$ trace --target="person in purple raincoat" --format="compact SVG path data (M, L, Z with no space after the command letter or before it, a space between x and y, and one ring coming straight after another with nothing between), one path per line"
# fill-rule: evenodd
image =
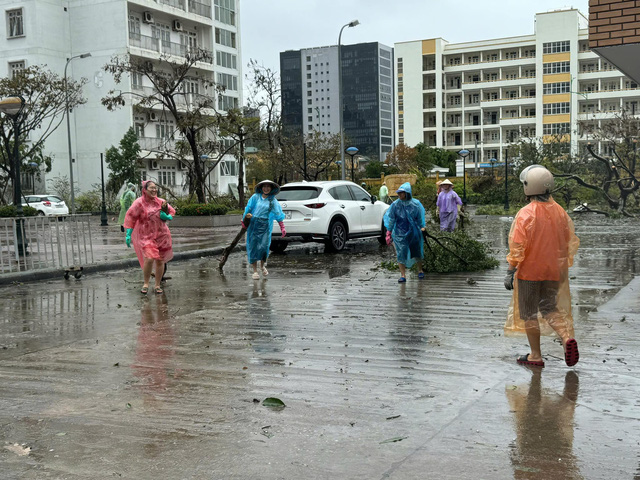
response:
M462 201L458 195L452 190L453 184L446 178L440 185L442 191L439 193L436 206L439 212L440 220L440 227L441 231L453 232L456 226L456 222L458 214L458 206L462 205Z

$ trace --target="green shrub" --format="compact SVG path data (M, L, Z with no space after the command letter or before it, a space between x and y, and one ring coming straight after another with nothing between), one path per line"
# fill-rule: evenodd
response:
M90 191L79 194L75 199L76 211L80 213L88 213L100 211L102 202L101 193L97 191Z
M8 205L6 206L0 206L0 217L16 217L16 207L12 205ZM37 214L37 210L35 208L28 206L23 206L23 216L34 216Z
M184 216L200 216L221 215L225 215L229 209L226 205L212 204L187 204L175 207L177 215Z

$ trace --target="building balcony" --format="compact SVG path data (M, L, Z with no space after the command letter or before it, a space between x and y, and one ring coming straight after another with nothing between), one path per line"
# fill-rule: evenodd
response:
M170 11L162 7L167 6L180 11L212 19L212 9L211 0L132 0L128 0L132 3L147 9L151 9L168 12ZM175 14L175 11L170 13Z
M500 118L500 126L511 126L527 124L535 124L536 120L536 116L525 116L521 117L504 117Z
M129 45L145 51L174 56L179 57L183 57L190 52L195 51L194 47L164 40L151 36L136 34L138 35L130 34ZM203 59L202 62L209 64L213 64L213 52L210 50L202 49L209 54L208 58Z
M175 145L176 141L172 138L158 137L138 137L137 141L139 145L142 150L151 151L160 151L171 150L175 149Z

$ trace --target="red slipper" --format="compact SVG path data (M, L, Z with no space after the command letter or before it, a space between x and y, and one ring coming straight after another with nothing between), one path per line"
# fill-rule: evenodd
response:
M517 358L517 363L523 365L535 366L544 368L545 364L544 365L544 361L532 361L528 359L529 355L528 353Z
M579 359L579 354L577 341L574 339L568 339L565 345L565 359L566 365L571 367L578 363Z

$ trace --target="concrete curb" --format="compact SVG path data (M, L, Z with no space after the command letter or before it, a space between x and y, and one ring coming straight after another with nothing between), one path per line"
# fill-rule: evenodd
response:
M24 283L34 281L46 280L54 278L64 278L64 269L60 268L48 268L0 275L0 286L17 283ZM110 260L98 264L83 266L82 275L118 270L134 267L138 267L139 263L137 258L127 258L129 259ZM188 260L200 257L208 257L221 255L225 247L213 247L211 248L175 252L172 261L177 261ZM247 246L241 245L234 248L233 252L245 251Z

